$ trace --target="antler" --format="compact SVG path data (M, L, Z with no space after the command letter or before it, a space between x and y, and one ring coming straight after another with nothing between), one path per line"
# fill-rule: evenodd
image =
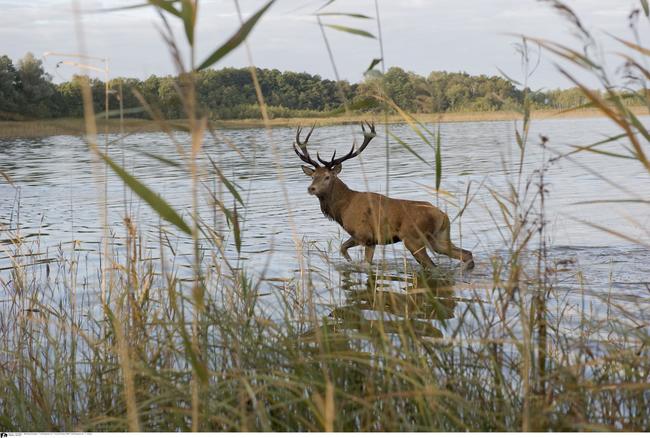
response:
M375 139L376 133L374 124L367 122L362 122L361 125L364 137L362 145L355 151L356 144L353 142L352 148L345 156L335 159L336 151L334 153L330 161L323 160L317 155L318 160L326 167L330 169L337 165L338 165L347 160L355 157L359 155L367 146L374 137ZM369 131L365 130L364 123L369 127Z
M312 133L316 125L314 124L303 142L300 141L300 135L302 131L302 127L298 127L296 133L296 140L293 144L294 150L300 159L306 163L311 165L317 168L322 167L316 161L311 158L307 150L307 144ZM299 152L297 146L299 147L302 152L302 154Z

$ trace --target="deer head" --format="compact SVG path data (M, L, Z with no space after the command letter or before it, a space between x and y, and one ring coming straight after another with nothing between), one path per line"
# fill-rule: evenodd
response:
M296 139L293 145L294 150L301 160L314 168L305 165L301 166L304 173L313 179L308 189L308 193L316 196L320 198L331 192L332 186L335 180L342 169L342 163L347 160L358 156L367 146L376 135L374 124L365 122L369 129L367 132L363 122L361 125L364 137L362 145L357 149L354 141L351 149L344 157L336 158L336 150L329 161L323 159L317 154L318 161L313 160L310 156L307 149L307 143L313 131L315 126L312 127L302 143L300 139L302 128L297 128Z

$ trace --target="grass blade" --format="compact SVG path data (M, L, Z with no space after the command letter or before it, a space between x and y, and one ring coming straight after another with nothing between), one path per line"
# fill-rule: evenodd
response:
M323 16L344 16L353 18L366 19L372 19L372 17L366 15L355 13L342 13L332 12L329 12L325 13L318 13L314 15Z
M140 154L156 160L166 165L174 167L181 169L183 168L182 164L173 160L164 157L159 155L143 151L139 151Z
M388 134L403 147L421 161L426 164L429 165L429 163L414 150L405 142L394 134L389 129Z
M131 5L118 7L106 8L88 11L91 12L111 12L129 10L133 9L137 9L150 6L156 6L161 8L175 15L179 15L173 5L177 0L161 0L159 1L149 1L145 3Z
M238 253L241 253L242 238L241 237L241 230L239 222L239 216L237 210L237 205L238 204L234 203L232 213L232 224L235 241L236 248Z
M374 35L366 31L359 29L340 25L332 24L323 24L323 25L336 30L353 34L370 38L375 39Z
M13 181L9 175L5 172L1 170L0 171L0 176L2 176L11 186L15 188L16 187Z
M190 0L182 0L181 18L183 18L184 28L188 41L191 46L194 44L194 31L197 11L198 7L197 6L196 1Z
M369 72L370 71L378 64L383 60L380 58L374 58L371 62L369 66L364 73L364 74Z
M642 199L619 199L601 200L581 201L573 203L574 205L593 204L605 204L628 203L633 203L650 204L650 200Z
M246 21L232 37L210 55L197 69L200 70L210 67L242 43L246 38L262 15L268 10L275 1L276 0L271 0L256 13Z
M334 2L336 0L327 0L323 5L318 8L318 10L321 10L325 8Z
M170 13L175 16L180 17L181 13L172 5L178 1L176 0L149 0L150 4L160 8Z
M192 234L190 227L185 223L181 217L166 201L135 178L118 165L106 155L99 151L96 152L122 180L128 187L132 190L164 219L177 227L188 235Z
M244 205L243 200L241 196L233 183L226 178L211 157L208 156L208 160L209 159L214 169L218 176L221 181L235 198L242 206Z
M650 49L648 49L639 45L623 39L614 35L608 33L608 35L627 47L636 51L646 56L650 56Z
M440 127L437 132L436 141L435 160L436 190L439 190L441 182L442 173L441 160L441 140Z

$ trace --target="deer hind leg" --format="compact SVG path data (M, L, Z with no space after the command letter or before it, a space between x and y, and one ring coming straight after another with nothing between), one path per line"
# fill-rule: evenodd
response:
M418 262L425 268L433 268L436 266L429 256L426 251L426 242L416 239L406 239L403 241L405 246L411 253Z
M342 245L340 249L340 251L342 255L347 261L351 262L352 260L348 253L348 249L359 245L359 243L352 238L347 239Z
M439 232L430 239L430 243L432 248L435 252L449 256L450 258L457 259L462 261L466 269L473 269L474 265L473 256L471 252L458 247L453 244L450 237L450 228L447 221L447 227Z

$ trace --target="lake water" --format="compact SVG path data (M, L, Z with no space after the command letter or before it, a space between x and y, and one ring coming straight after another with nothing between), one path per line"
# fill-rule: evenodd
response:
M545 171L546 207L551 259L570 267L561 279L562 287L580 289L599 297L604 294L632 303L636 312L645 311L639 300L645 302L650 290L650 249L584 224L584 220L648 242L650 227L649 207L633 203L581 204L592 200L648 198L650 176L636 161L612 158L604 155L583 153L551 162ZM300 242L312 268L323 273L335 284L343 282L340 272L349 266L338 254L339 243L349 237L340 227L322 216L317 199L307 194L308 178L303 175L291 145L296 130L276 127L270 133L263 129L221 130L218 138L206 137L203 151L220 164L225 175L238 185L246 207L238 209L244 221L241 261L250 273L268 278L292 278L299 267L296 242ZM77 251L85 251L85 280L93 285L102 235L101 219L103 186L93 171L92 156L82 139L66 136L48 138L0 140L0 168L11 176L16 187L0 181L0 242L19 232L25 246L45 259L75 247ZM491 255L507 252L503 237L507 227L491 192L507 194L510 181L517 181L519 150L515 141L514 122L442 123L442 189L449 194L441 196L437 204L455 218L469 185L472 200L462 216L452 224L452 239L473 252L478 266L461 281L479 282L492 279ZM164 133L135 134L118 141L118 135L109 135L109 153L119 164L159 193L188 220L191 203L189 175L182 169L165 165L142 152L180 161L177 149ZM618 133L615 126L605 119L560 119L533 122L528 149L523 163L525 176L559 153L570 152L570 145L586 145ZM430 187L435 186L434 152L406 125L390 125L390 130L426 160L425 164L392 139L390 143L389 195L395 197L436 202ZM126 212L135 220L154 256L159 241L157 216L110 172L107 186L109 221L118 246L124 234L123 217ZM385 193L387 180L385 127L377 126L378 136L360 157L345 163L340 178L354 189ZM332 151L347 152L354 137L360 143L360 128L356 125L317 127L310 141L310 150L329 157ZM396 268L414 259L399 244L385 247L384 257ZM201 213L205 221L225 230L204 188L200 195ZM191 264L191 248L177 230L168 224L165 229L179 237L177 255L182 263ZM443 256L435 259L444 269L456 270L458 263ZM5 241L0 252L0 269L11 265ZM539 134L550 138L546 150L539 145ZM176 133L180 144L189 144L186 133ZM224 196L226 206L232 207L234 201L227 191ZM205 184L213 189L215 176L205 177ZM230 235L229 255L237 256ZM354 258L361 259L360 249L350 250ZM202 157L203 169L210 171L209 161ZM624 152L624 145L605 147ZM9 270L3 269L0 276L8 280ZM321 250L327 252L329 259L319 256ZM379 250L374 259L383 257Z

